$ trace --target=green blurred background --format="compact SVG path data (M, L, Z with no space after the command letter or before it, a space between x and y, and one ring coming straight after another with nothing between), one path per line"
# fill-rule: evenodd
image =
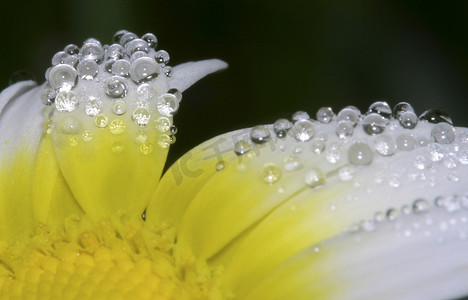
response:
M392 105L402 101L412 102L418 114L429 108L439 108L449 113L456 125L468 126L468 1L349 1L265 1L231 1L211 0L189 1L174 0L160 1L100 1L86 0L73 2L52 0L47 2L13 1L1 4L0 28L2 64L0 88L7 87L9 75L21 68L33 71L40 82L53 54L70 43L81 44L87 37L94 37L105 43L110 43L114 32L122 28L140 34L154 32L159 40L159 47L171 53L171 66L186 61L217 57L231 64L228 70L207 78L185 93L181 109L175 118L179 133L171 154L170 161L206 139L227 131L262 123L270 123L281 117L288 117L297 110L305 110L313 115L320 106L332 106L336 112L345 105L356 105L364 112L373 101L385 99Z

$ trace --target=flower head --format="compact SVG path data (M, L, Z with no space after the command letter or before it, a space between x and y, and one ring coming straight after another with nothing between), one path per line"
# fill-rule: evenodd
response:
M467 294L467 219L468 195L465 187L468 159L468 129L453 127L449 117L436 109L427 111L418 118L409 103L399 103L392 109L386 102L376 102L363 114L355 107L347 107L335 114L330 107L319 108L313 120L306 112L295 112L291 120L281 119L270 125L262 125L221 135L203 143L180 158L159 180L169 146L174 139L172 116L179 107L182 92L201 77L227 66L220 60L211 60L168 67L168 53L156 49L158 39L150 33L140 37L122 30L115 35L116 44L104 46L94 39L87 40L81 48L71 45L55 55L44 86L36 87L32 82L21 82L3 91L0 100L0 159L1 163L0 224L4 245L0 253L2 263L0 289L6 297L62 297L210 299L315 299L412 298L436 298L459 297Z

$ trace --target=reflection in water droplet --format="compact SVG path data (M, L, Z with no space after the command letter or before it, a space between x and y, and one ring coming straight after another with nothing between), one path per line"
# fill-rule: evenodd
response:
M339 121L337 125L336 131L335 131L338 137L342 139L349 137L353 135L354 127L353 123L351 121L345 120L341 120L343 121Z
M359 120L360 111L355 107L349 106L340 111L338 114L337 119L338 122L343 121L349 121L355 126Z
M215 167L216 169L216 171L220 171L225 169L225 162L223 161L218 161Z
M388 122L384 117L379 114L374 113L370 113L370 114L366 116L362 122L363 128L366 133L370 135L374 135L379 134L383 132Z
M327 124L331 122L335 116L333 111L331 107L322 107L317 111L316 116L316 117L319 122Z
M281 170L274 164L267 164L266 166L265 164L262 174L263 180L265 183L272 184L278 181L281 175Z
M95 125L100 128L104 128L107 127L108 123L108 118L107 116L103 114L100 114L96 116L95 121Z
M339 176L340 180L345 181L349 181L353 179L355 171L355 168L352 166L345 166L339 169Z
M424 120L434 124L439 124L437 123L445 122L451 125L453 125L452 121L448 114L440 110L436 109L431 109L422 113L419 118L420 120Z
M109 128L112 134L118 135L121 134L125 131L126 125L124 121L120 119L114 119L110 124Z
M154 59L147 57L142 57L135 60L131 65L129 73L131 78L136 82L144 82L148 81L157 77L160 72L160 67Z
M371 163L374 155L373 152L367 144L363 143L355 143L349 148L348 153L348 159L351 164L358 165L367 165Z
M250 151L250 147L251 149L250 143L249 143L245 141L239 141L235 143L234 148L235 153L239 155L242 155Z
M310 119L310 118L307 112L303 111L298 111L293 114L292 119L293 121L306 120Z
M376 138L374 143L374 147L377 153L384 156L389 156L394 154L396 150L396 144L392 137L391 136L386 134L382 134Z
M386 216L389 221L393 221L397 219L400 215L399 211L397 209L391 208L393 209L390 209L386 212Z
M304 173L304 180L307 185L312 188L316 187L325 183L325 177L323 173L320 169L316 168L311 168Z
M100 100L93 97L90 97L85 106L85 112L87 116L93 117L97 116L101 111L102 102Z
M126 82L124 78L122 77L116 76L112 76L114 77L109 78L106 83L106 94L113 98L120 98L125 97L128 91Z
M151 116L149 110L145 108L139 108L135 109L132 115L132 118L137 125L141 126L145 126L147 125L149 121Z
M266 142L270 139L270 132L267 126L262 125L258 125L258 126L253 127L250 132L250 137L253 143L254 142L256 144L262 144Z
M315 139L311 141L311 147L312 151L316 154L319 155L324 151L325 147L325 142L319 139Z
M390 118L392 114L392 110L387 102L386 102L379 101L375 102L369 107L368 114L376 113L377 114L387 119L389 119Z
M175 95L167 93L160 96L157 101L157 107L160 114L164 116L169 117L176 113L179 107L179 103Z
M444 144L451 144L455 139L455 130L450 124L442 122L442 123L435 124L431 132L431 135L437 143Z
M121 76L125 76L125 77L129 75L130 65L129 61L126 59L119 59L112 64L111 73L114 75Z
M403 128L412 129L415 127L418 121L418 117L417 116L414 112L410 111L408 111L400 114L399 119L398 119L400 124Z
M341 158L341 152L340 147L338 143L331 143L327 150L326 151L326 157L327 161L333 164L338 162Z
M50 85L53 89L64 88L67 90L69 90L74 86L78 76L76 70L71 66L67 64L59 64L51 69L47 77L48 81Z
M314 136L315 130L313 123L311 121L302 119L296 122L293 127L294 137L295 137L297 141L305 142L309 140Z
M99 68L97 64L94 60L85 59L80 61L77 66L77 71L81 78L87 80L93 80L94 78L98 73Z
M123 101L116 101L113 105L112 110L114 114L119 115L123 115L126 111L126 103Z
M427 212L427 211L429 208L429 202L425 199L419 198L421 199L416 199L413 203L413 212L416 213L422 213Z
M292 123L286 119L279 119L274 123L273 128L275 133L278 138L282 138L286 137L287 133L291 128L292 127Z
M159 132L164 133L168 132L171 129L172 123L169 118L163 117L161 117L156 120L156 128Z
M58 94L55 100L55 105L57 110L59 111L66 112L70 112L74 110L78 107L79 104L78 99L74 91L63 91Z

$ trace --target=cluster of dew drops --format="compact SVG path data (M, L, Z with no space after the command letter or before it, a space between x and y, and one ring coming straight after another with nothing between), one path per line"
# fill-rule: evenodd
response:
M46 120L43 126L44 131L50 134L54 128L50 118L54 112L53 108L60 112L68 113L82 108L87 116L94 118L94 125L98 128L108 128L112 134L118 135L123 133L127 125L124 120L119 117L127 113L127 109L131 108L131 118L137 126L143 129L148 126L153 116L150 106L150 101L156 101L157 112L161 115L154 122L156 128L161 134L158 138L158 147L167 148L175 141L175 134L177 130L170 118L177 112L182 96L181 92L174 88L159 96L153 84L163 74L167 77L171 77L172 69L168 64L170 56L165 50L156 50L158 42L156 36L150 32L139 37L134 33L123 30L116 32L113 38L115 43L110 45L102 45L98 40L91 38L85 41L81 48L73 44L67 45L64 50L56 53L52 59L52 66L47 70L45 75L47 82L41 96L41 100L47 107L43 113ZM147 141L147 137L144 131L139 131L136 140L140 146L140 151L144 154L149 154L152 150L152 144ZM83 131L82 136L83 141L88 142L93 139L91 131ZM111 102L111 114L104 113L104 107L105 101ZM117 152L123 151L121 145L115 145L112 151ZM72 138L69 144L74 145L78 143L77 138ZM90 90L98 92L98 96L91 95ZM74 127L71 120L70 127L72 132ZM131 93L134 97L127 97Z

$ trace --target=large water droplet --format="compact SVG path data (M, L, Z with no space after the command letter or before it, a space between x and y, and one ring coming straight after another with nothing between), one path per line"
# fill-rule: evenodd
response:
M149 122L151 115L148 109L144 108L138 108L136 109L135 109L132 115L132 118L137 125L142 126L146 126Z
M57 110L59 111L66 112L70 112L74 110L78 107L79 104L78 99L74 91L63 91L58 94L55 100L55 105Z
M102 106L102 102L94 97L90 97L85 106L85 112L88 116L93 117L97 116L100 112L101 114Z
M116 101L113 105L112 110L114 114L118 115L122 115L126 112L127 106L126 108L126 103L123 101Z
M53 56L52 61L52 65L54 66L60 64L65 64L65 63L67 59L70 55L64 51L59 51Z
M369 108L368 113L369 114L375 113L387 119L389 119L390 118L392 114L392 110L390 106L389 106L387 102L377 101L378 102L374 102Z
M77 73L75 69L71 66L67 64L59 64L51 69L48 75L48 80L50 85L53 89L57 89L63 87L69 90L75 85L77 78Z
M324 151L325 147L325 142L319 139L313 139L311 143L311 148L314 153L318 155L319 155Z
M159 132L164 133L168 132L171 129L172 123L169 118L163 117L161 117L156 120L156 128Z
M355 126L359 120L360 112L357 108L352 106L348 106L340 111L338 114L337 119L338 122L343 121L349 121Z
M413 203L413 212L416 213L422 213L426 212L429 208L429 202L425 199L419 198L421 199L416 199Z
M127 53L131 56L134 53L138 51L145 52L143 53L148 53L148 43L145 41L141 39L133 39L133 40L129 42L125 45L125 49Z
M148 46L152 48L156 48L157 46L158 41L156 36L154 34L150 33L147 33L142 36L142 39L147 42Z
M414 112L410 111L405 111L407 112L403 112L400 114L398 119L400 124L403 128L412 129L415 127L418 121L418 117L417 116Z
M285 119L279 119L274 123L273 128L273 129L275 133L278 138L282 138L286 137L287 133L291 128L292 127L292 123L289 120Z
M179 102L178 102L176 97L172 94L167 93L160 96L157 101L157 108L159 112L162 116L170 117L177 112L177 111L179 107Z
M156 62L156 61L151 58L147 57L142 57L135 60L132 64L130 68L130 77L136 82L143 82L148 81L157 77L160 72L160 66Z
M419 118L420 120L424 120L429 122L435 124L443 122L450 123L448 124L453 125L451 119L448 114L440 110L436 109L431 109L422 113Z
M416 140L411 136L406 134L402 134L397 137L396 142L397 148L400 150L406 151L410 151L414 149L416 145Z
M337 125L336 131L335 131L338 137L342 139L352 136L354 131L354 126L352 122L348 120L341 120L343 121L339 121Z
M167 51L163 50L160 50L156 52L155 57L156 61L161 64L165 65L169 62L170 58L169 53Z
M110 130L112 134L118 135L124 133L125 131L126 125L124 121L120 119L115 119L110 123L109 127L109 131Z
M385 156L389 156L394 154L396 150L396 144L392 137L390 135L384 134L379 136L375 139L374 146L375 150L381 155Z
M431 135L437 143L444 144L450 144L454 141L455 137L455 130L450 124L442 122L435 125L434 126L431 132Z
M284 159L284 169L287 171L295 171L301 169L303 166L303 164L300 159L297 155L291 155Z
M128 91L127 85L125 79L122 77L118 76L114 76L110 78L109 78L106 83L106 94L113 98L120 98L125 97Z
M293 114L292 119L294 121L305 120L309 120L310 118L310 117L307 112L303 111L298 111Z
M294 125L292 130L297 141L305 142L309 140L313 137L315 132L315 128L312 122L311 121L302 119L302 120L297 121Z
M112 64L111 73L114 75L127 77L129 74L130 67L130 63L128 60L124 59L119 59Z
M49 106L50 105L54 103L56 97L56 93L55 90L51 89L51 88L46 86L42 92L41 93L41 99L42 103Z
M327 124L331 122L335 116L333 111L331 107L322 107L317 111L316 116L316 117L319 122Z
M98 73L99 68L96 62L93 60L88 59L84 59L79 62L77 66L77 71L81 78L87 80L93 80L94 78Z
M374 155L372 150L371 149L367 144L358 142L354 144L349 148L348 153L348 159L351 164L358 165L367 165L371 163Z
M100 128L104 128L107 127L108 123L108 118L107 116L103 114L100 114L96 116L95 121L95 125Z
M363 128L366 133L370 135L374 135L379 134L383 132L388 122L389 121L382 116L382 115L375 113L370 113L370 114L366 116L362 122ZM387 115L390 116L390 113Z
M338 143L331 143L326 151L326 157L327 161L333 164L337 163L341 158L341 151L340 147Z
M100 44L93 42L89 42L84 44L80 50L81 57L84 59L90 59L96 61L98 64L101 63L104 57L104 50Z
M111 44L106 50L107 59L116 60L121 59L123 56L123 47L119 44Z
M253 127L250 132L250 137L252 141L253 142L257 144L262 144L266 142L270 139L270 132L267 126L263 125L259 125L254 127Z

